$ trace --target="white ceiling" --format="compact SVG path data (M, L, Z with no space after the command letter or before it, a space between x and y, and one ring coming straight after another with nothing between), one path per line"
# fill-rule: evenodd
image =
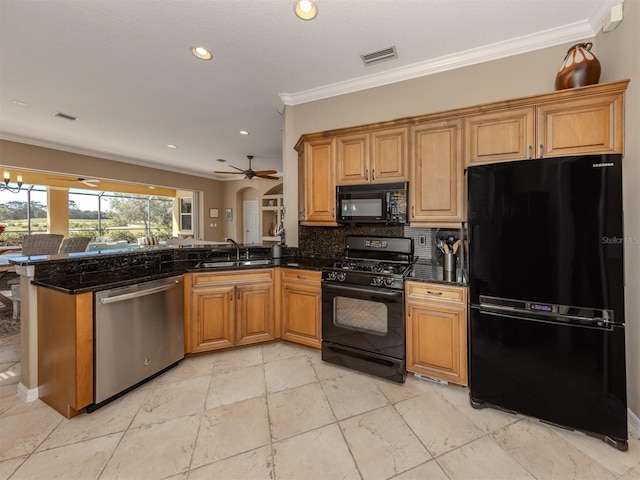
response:
M550 46L590 38L597 32L608 9L623 0L317 0L319 14L314 21L302 21L293 15L293 0L0 0L0 138L18 141L214 178L213 170L233 170L228 166L248 167L247 155L254 155L253 168L282 170L281 111L283 104L292 105ZM393 45L397 48L399 58L365 68L359 56ZM201 45L213 51L213 60L203 62L190 55L190 46ZM51 116L57 111L80 117L76 122ZM250 136L239 136L238 130L249 130ZM218 158L228 159L229 164L214 161ZM165 144L176 144L178 149L168 149Z

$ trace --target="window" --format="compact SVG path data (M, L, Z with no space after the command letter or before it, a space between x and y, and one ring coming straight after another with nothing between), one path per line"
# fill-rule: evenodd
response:
M47 216L47 192L46 187L30 185L23 185L21 190L17 193L5 192L7 191L0 192L0 225L4 225L5 229L1 235L0 240L11 242L19 242L25 234L42 233L47 232L49 227Z
M179 208L180 216L179 220L180 224L180 231L183 232L185 231L190 232L193 230L192 223L192 208L193 198L179 198Z

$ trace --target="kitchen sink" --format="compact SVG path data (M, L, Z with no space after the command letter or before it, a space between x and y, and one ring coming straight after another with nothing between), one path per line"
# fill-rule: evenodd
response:
M274 264L272 259L253 259L251 260L244 260L224 261L220 261L202 262L197 264L195 268L223 268L238 267L247 266L270 265Z

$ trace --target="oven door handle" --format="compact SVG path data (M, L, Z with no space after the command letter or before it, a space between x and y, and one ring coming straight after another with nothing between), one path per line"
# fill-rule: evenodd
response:
M351 292L356 294L364 292L369 292L382 297L395 297L404 295L402 290L390 290L379 288L371 288L364 286L355 287L340 285L327 284L323 284L322 287L323 290L330 290L334 293L347 292Z

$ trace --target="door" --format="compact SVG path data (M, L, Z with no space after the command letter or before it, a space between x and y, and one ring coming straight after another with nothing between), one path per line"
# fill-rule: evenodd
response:
M255 244L260 243L260 228L259 205L258 200L243 200L243 244Z
M554 423L623 440L627 439L627 418L625 376L625 343L623 326L598 328L485 312L473 306L470 310L470 394L474 404L485 402Z
M190 321L192 330L190 352L200 352L229 347L235 344L234 328L235 318L234 285L224 285L191 289L191 308L193 317Z
M415 223L461 222L463 218L462 163L462 124L460 120L424 123L413 128L412 133L414 162L412 178L410 182L411 192L409 200L411 205L410 222Z
M403 292L381 288L351 287L322 284L322 341L397 358L405 358L405 340L404 297Z
M242 345L255 343L270 340L275 338L275 328L274 287L273 282L269 282L246 284L239 284L236 286L237 314L237 345Z
M554 304L610 309L615 312L615 322L624 322L622 198L622 157L616 154L527 160L468 167L469 195L470 304L478 304L480 295Z

